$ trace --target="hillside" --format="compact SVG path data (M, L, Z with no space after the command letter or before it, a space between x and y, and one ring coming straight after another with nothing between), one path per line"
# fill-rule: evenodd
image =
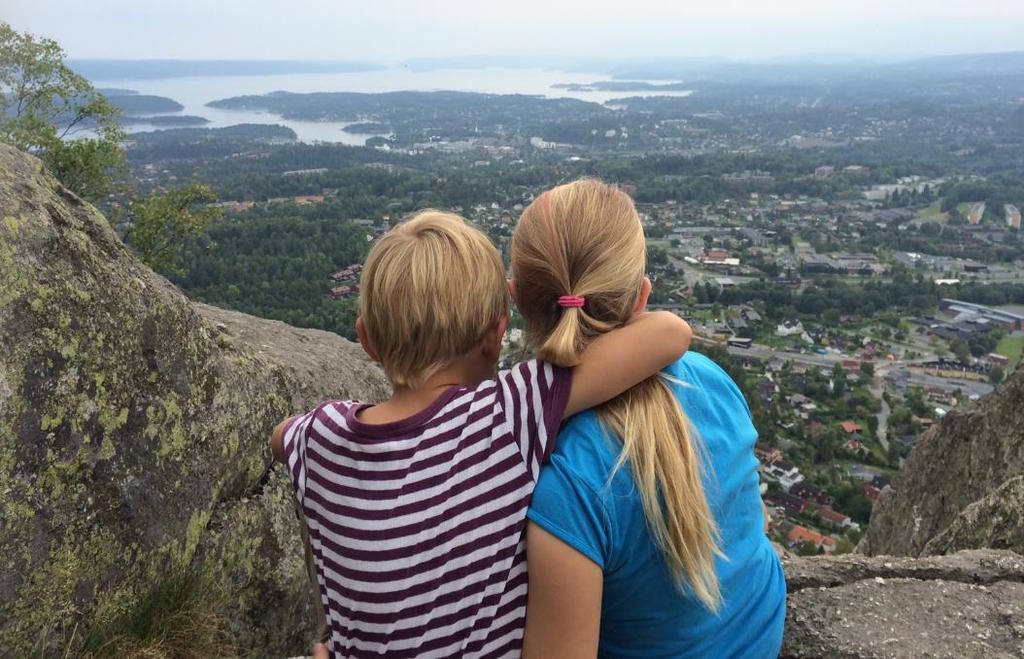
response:
M1024 369L1018 368L995 393L964 410L954 410L939 424L920 438L903 468L875 504L868 533L860 549L870 555L890 554L912 556L947 553L961 549L986 547L1008 549L1024 554Z

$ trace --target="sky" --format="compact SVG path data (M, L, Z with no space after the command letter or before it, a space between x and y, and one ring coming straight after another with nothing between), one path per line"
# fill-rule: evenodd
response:
M1024 0L617 0L517 0L508 3L489 0L95 0L0 0L0 17L18 29L58 40L71 58L294 59L397 61L411 58L490 55L599 57L613 59L635 57L723 57L735 59L770 59L811 55L864 56L889 59L944 54L1024 50Z

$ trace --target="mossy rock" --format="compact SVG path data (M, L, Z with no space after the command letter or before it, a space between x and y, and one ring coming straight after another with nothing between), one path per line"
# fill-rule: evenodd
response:
M131 610L165 574L198 573L243 655L293 654L305 648L309 600L288 484L282 469L271 464L268 436L275 422L326 397L382 398L388 389L381 373L354 345L339 337L192 303L176 288L141 264L117 237L101 214L60 186L33 157L0 145L0 635L2 656L77 654L90 631Z

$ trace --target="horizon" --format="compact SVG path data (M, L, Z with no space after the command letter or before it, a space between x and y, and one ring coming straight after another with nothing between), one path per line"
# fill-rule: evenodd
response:
M743 63L795 59L905 60L964 53L979 54L1014 52L1024 28L1024 4L1003 0L946 3L938 8L923 0L912 0L896 7L881 0L867 0L856 7L837 2L823 3L810 0L782 0L768 7L730 0L713 3L672 3L661 0L637 0L626 10L608 0L551 4L536 0L521 0L514 15L467 0L446 0L427 7L410 7L397 0L383 0L371 6L322 0L296 0L285 7L267 0L226 0L215 5L185 0L170 6L117 0L96 0L87 5L66 7L54 0L11 6L5 18L14 28L58 41L72 59L142 60L343 61L404 62L423 59L520 58L531 60L551 58L616 61L627 59L726 59Z

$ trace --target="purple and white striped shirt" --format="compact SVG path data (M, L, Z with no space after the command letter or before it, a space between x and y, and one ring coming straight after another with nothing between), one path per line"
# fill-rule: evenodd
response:
M398 422L371 426L355 417L367 405L352 401L330 401L291 421L284 434L284 448L293 485L307 522L319 588L330 631L332 657L495 657L520 656L527 591L524 531L528 506L541 465L552 449L569 395L572 371L529 360L472 389L453 386L422 412Z

